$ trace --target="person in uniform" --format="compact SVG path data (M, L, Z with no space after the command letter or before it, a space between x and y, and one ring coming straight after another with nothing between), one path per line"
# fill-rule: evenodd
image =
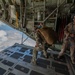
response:
M72 22L67 25L64 29L64 34L65 38L64 38L61 50L59 53L58 58L59 58L63 55L66 50L66 48L70 47L70 54L71 60L73 64L75 63L74 60L75 47L75 13L72 18L74 20Z
M42 50L45 57L47 57L47 53L45 49L45 43L47 42L43 41L43 39L40 35L38 31L38 29L39 29L43 28L44 24L42 23L40 23L37 28L35 25L34 28L35 32L34 30L35 36L36 44L33 50L33 52L32 63L36 64L37 54L39 50L41 51Z
M35 26L35 34L36 44L33 50L33 54L32 61L35 65L36 64L37 56L38 51L41 50L42 51L44 56L46 57L44 58L48 58L47 51L47 50L50 46L54 46L53 45L57 40L57 36L56 32L51 28L53 27L48 27L43 25L45 24L40 24L37 29Z

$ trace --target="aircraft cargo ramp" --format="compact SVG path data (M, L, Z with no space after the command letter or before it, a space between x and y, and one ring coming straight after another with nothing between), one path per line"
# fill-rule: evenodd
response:
M48 53L49 58L48 59L44 58L43 54L41 53L43 52L38 52L37 65L32 64L31 60L32 58L32 54L33 48L31 47L19 44L15 43L17 44L15 44L12 46L6 49L1 52L0 53L0 75L75 75L75 65L72 64L68 55L65 55L59 59L57 59L57 56L58 52L56 51L50 50L49 48Z

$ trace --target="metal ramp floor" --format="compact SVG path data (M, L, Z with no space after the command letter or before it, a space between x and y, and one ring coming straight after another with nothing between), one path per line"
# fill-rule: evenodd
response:
M57 59L57 51L48 50L48 54L49 58L47 59L45 59L42 53L43 52L38 52L37 65L35 65L31 63L32 55L33 48L32 47L24 46L26 45L16 44L18 43L15 44L12 46L6 49L1 52L0 53L0 75L75 75L75 65L74 65L70 62L70 58L68 56L64 56L60 58L62 59Z

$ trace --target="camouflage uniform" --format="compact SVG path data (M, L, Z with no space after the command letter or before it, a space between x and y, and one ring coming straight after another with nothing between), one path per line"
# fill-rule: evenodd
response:
M38 32L38 28L35 33L36 44L33 50L33 54L32 61L35 65L36 64L37 54L39 50L42 50L45 57L47 57L47 53L45 49L45 41L43 41L43 40L40 36Z
M60 52L58 57L62 56L63 55L65 50L66 50L67 47L70 47L70 54L72 63L74 63L74 58L75 46L75 25L73 23L69 23L65 28L64 31L65 39L64 37L62 48Z

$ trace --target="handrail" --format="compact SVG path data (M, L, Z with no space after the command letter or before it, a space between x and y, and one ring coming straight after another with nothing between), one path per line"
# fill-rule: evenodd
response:
M58 7L54 9L55 10L51 12L53 13L51 13L47 16L43 22L44 23L55 11L62 5L64 5L62 4L66 2L64 0Z

